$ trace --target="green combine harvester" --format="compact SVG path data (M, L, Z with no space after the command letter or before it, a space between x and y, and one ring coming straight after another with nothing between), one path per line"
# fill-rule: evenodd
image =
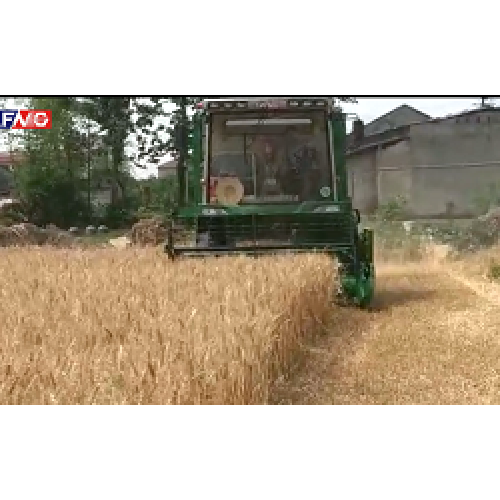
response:
M194 130L190 135L184 127L179 140L181 144L177 167L179 186L179 203L173 214L165 250L171 259L187 256L258 255L280 253L313 252L327 253L339 260L341 275L339 297L350 304L366 308L372 301L375 289L374 240L372 230L360 230L360 213L353 208L348 192L345 154L347 115L337 108L332 98L239 98L206 100L198 104L194 117Z

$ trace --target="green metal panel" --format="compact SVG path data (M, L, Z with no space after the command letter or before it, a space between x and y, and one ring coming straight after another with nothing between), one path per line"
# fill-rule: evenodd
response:
M190 179L192 198L189 200L188 205L197 206L201 204L202 200L202 186L201 182L202 176L202 165L203 161L202 154L203 149L202 146L203 135L202 131L203 123L203 117L198 112L193 118L193 130L191 140L191 158Z
M188 207L181 207L176 212L176 216L184 218L195 218L204 215L212 215L217 216L224 215L228 216L243 215L262 215L269 214L282 215L298 213L312 213L316 210L343 214L344 216L351 215L352 210L351 201L348 199L342 202L325 201L319 202L313 201L305 202L298 204L256 204L232 206L212 205L195 205Z
M335 111L332 116L333 145L336 179L335 178L336 185L337 201L345 201L348 197L347 181L346 162L346 115L340 111Z
M179 194L178 205L182 207L187 205L188 200L186 199L187 189L186 184L188 180L188 176L185 174L188 168L189 156L189 135L187 121L187 97L181 97L180 110L180 122L178 131L177 144L179 152L179 155L177 163L177 175Z

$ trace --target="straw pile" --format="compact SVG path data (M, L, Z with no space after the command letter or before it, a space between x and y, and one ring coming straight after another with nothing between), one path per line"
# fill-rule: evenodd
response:
M75 243L75 239L68 233L59 229L55 226L51 225L44 229L29 223L22 223L13 225L9 227L0 226L0 247L19 246L40 246L44 245L60 247L66 247L71 246Z
M149 246L156 246L162 244L165 240L167 236L167 229L162 219L158 218L153 218L151 219L144 219L135 224L130 231L129 237L132 245L144 247Z

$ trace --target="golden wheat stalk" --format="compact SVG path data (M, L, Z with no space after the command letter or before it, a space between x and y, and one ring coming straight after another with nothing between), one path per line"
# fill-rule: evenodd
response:
M335 288L335 266L327 256L291 256L256 259L239 257L170 263L156 250L132 249L119 251L112 249L77 250L41 248L4 248L0 253L0 403L9 404L266 404L275 380L288 375L303 351L303 345L315 337L331 312L331 298Z

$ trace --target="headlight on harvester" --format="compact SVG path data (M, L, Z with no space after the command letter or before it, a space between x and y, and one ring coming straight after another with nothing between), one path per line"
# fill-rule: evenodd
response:
M337 213L341 211L340 207L338 206L321 206L314 209L314 213Z

